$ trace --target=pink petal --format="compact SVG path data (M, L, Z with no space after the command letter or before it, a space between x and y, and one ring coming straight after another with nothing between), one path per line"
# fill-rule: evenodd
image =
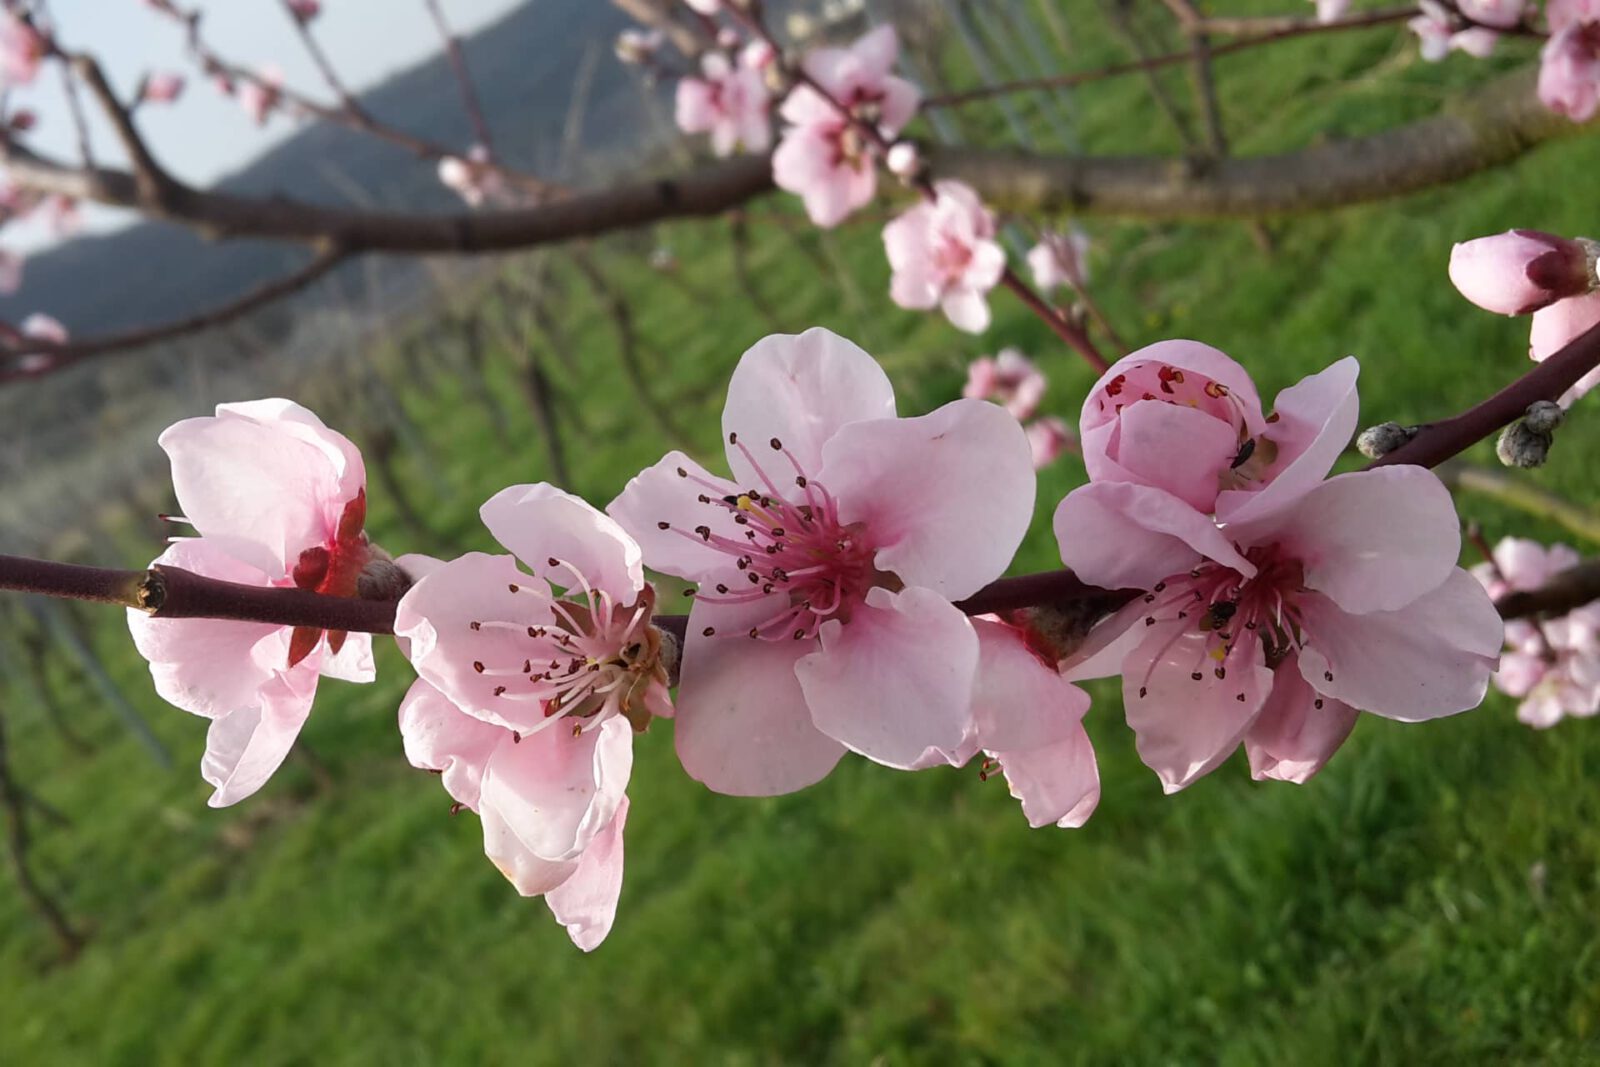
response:
M1096 809L1100 798L1100 784L1094 751L1087 733L1080 723L1073 726L1068 737L1046 747L1014 751L995 750L992 754L999 761L1012 796L1020 801L1030 826L1037 828L1053 823L1059 828L1075 828L1084 825Z
M1080 646L1058 664L1062 676L1074 682L1114 676L1121 674L1124 661L1144 640L1145 629L1143 621L1148 611L1141 597L1135 599L1095 625Z
M886 138L893 138L914 117L922 102L922 91L911 82L894 76L884 78L881 88L883 95L880 105L881 116L878 127Z
M1232 425L1198 409L1168 403L1145 402L1131 405L1121 414L1116 463L1129 475L1128 480L1167 491L1202 513L1210 514L1217 501L1220 476L1227 471L1241 445Z
M1276 509L1319 484L1350 441L1357 427L1359 405L1356 385L1360 363L1350 356L1278 393L1274 410L1277 419L1261 434L1277 446L1277 457L1262 475L1266 483L1256 490L1231 490L1218 495L1217 516L1223 522L1249 522Z
M1452 498L1437 477L1425 468L1399 465L1335 476L1300 497L1291 510L1263 520L1273 533L1232 525L1229 531L1253 544L1272 539L1305 565L1304 586L1322 592L1346 611L1360 613L1400 609L1441 584L1454 571L1460 548L1460 526Z
M733 514L721 506L701 503L697 498L704 493L715 500L744 491L732 482L711 474L683 453L674 450L630 480L620 495L607 506L607 512L641 548L652 569L698 583L730 566L730 557L706 544L692 532L698 526L708 526L715 535L741 539L742 529L733 522Z
M839 502L840 517L845 523L864 522L880 568L896 573L906 584L923 586L953 600L968 596L1004 572L1031 522L1036 482L1027 438L1017 421L1001 408L983 401L962 398L919 418L862 421L842 428L826 445L820 481Z
M591 951L603 941L612 927L622 885L624 858L623 833L629 808L628 798L624 795L613 819L590 843L579 860L575 872L558 886L546 893L546 902L556 919L565 927L573 943L585 952Z
M1275 673L1271 694L1244 739L1253 777L1258 780L1272 779L1303 784L1321 769L1352 731L1358 715L1357 710L1331 697L1321 697L1303 678L1296 662L1285 661Z
M526 847L505 817L493 805L482 805L480 812L486 855L522 896L537 896L553 890L574 875L579 865L579 860L550 861L537 856Z
M275 578L285 576L304 549L330 541L345 503L355 496L349 485L365 481L354 448L297 405L279 400L219 406L217 417L183 420L164 431L158 441L171 458L174 488L182 511L199 532L234 556Z
M1559 301L1533 314L1530 330L1530 359L1540 362L1557 352L1600 321L1600 291L1588 295ZM1565 406L1600 384L1600 369L1585 374L1560 400ZM1600 88L1600 68L1597 68L1596 86Z
M617 522L579 498L546 483L510 487L499 492L480 508L480 518L498 542L514 553L535 575L580 597L583 589L568 567L552 568L548 561L553 557L575 568L592 587L608 594L615 603L625 606L634 603L644 586L641 548Z
M816 729L794 670L797 659L816 649L815 642L757 640L744 636L750 628L787 604L782 594L748 604L724 605L697 599L690 611L674 729L677 752L687 774L719 793L742 796L771 796L797 791L824 778L840 760L845 748Z
M1166 794L1181 790L1222 763L1236 749L1265 702L1272 685L1273 673L1264 665L1262 647L1259 641L1237 642L1231 655L1220 664L1207 653L1211 635L1182 620L1147 627L1145 639L1125 661L1123 680L1124 705L1128 723L1137 735L1136 747L1142 761L1160 776ZM1221 680L1215 676L1219 668L1227 673Z
M987 299L983 292L969 288L953 288L946 291L939 301L941 309L952 324L963 331L974 334L982 334L988 327L992 318Z
M372 634L349 632L339 653L325 652L321 665L322 676L355 683L372 683L376 677L376 669L372 646Z
M864 73L873 78L884 78L893 67L898 54L898 39L893 25L883 24L868 32L854 42L848 49L859 62Z
M972 724L972 693L978 662L978 641L969 619L936 592L913 586L896 593L880 587L872 589L846 625L835 618L821 625L821 650L799 659L794 668L816 727L850 749L888 766L910 770L930 748L956 754Z
M202 776L216 788L208 803L212 807L229 806L257 792L284 761L309 714L317 686L315 654L293 670L282 673L261 689L259 705L239 709L214 720L207 732L206 751L201 764Z
M468 713L500 726L527 731L543 723L542 707L536 702L504 699L497 689L528 682L519 668L528 656L526 627L550 625L553 620L547 586L518 569L512 557L470 553L446 564L414 585L400 601L396 611L395 636L410 642L408 655L418 674ZM512 628L482 625L491 622L512 624Z
M711 84L699 78L685 77L677 84L675 100L675 120L679 128L687 133L703 133L711 128L717 117L717 111L712 102L713 94Z
M1069 493L1057 508L1053 522L1063 562L1085 581L1110 589L1126 588L1149 589L1162 580L1188 570L1206 557L1253 578L1257 568L1242 556L1210 518L1163 490L1128 483L1092 482Z
M782 454L771 450L770 439L777 438L806 474L814 477L823 466L823 446L841 427L860 420L894 418L894 391L880 365L857 345L823 328L813 328L799 335L771 335L757 342L743 355L732 376L722 417L723 440L735 433L782 488L792 487L796 472ZM739 447L725 445L731 470L743 489L762 486L762 481Z
M1421 721L1468 710L1481 704L1502 643L1503 625L1485 591L1468 573L1457 568L1442 585L1401 610L1354 615L1344 612L1329 599L1315 595L1302 597L1299 608L1307 638L1298 661L1303 676L1319 692L1361 709L1404 722Z
M261 688L287 666L287 642L283 628L268 624L206 619L157 619L131 608L126 615L136 649L149 662L158 695L181 709L214 718L258 703ZM206 539L176 540L154 563L178 567L208 577L254 585L268 584L259 570L237 560Z
M481 782L480 802L484 811L493 807L524 847L537 857L552 861L575 860L612 819L623 801L633 762L631 726L622 717L613 717L577 736L560 726L524 736L520 743L499 746L491 755Z
M478 810L482 776L491 756L500 745L513 743L511 733L502 728L490 725L463 712L438 690L420 678L410 687L399 708L399 725L407 758L414 767L441 773L444 788L452 798L474 811Z

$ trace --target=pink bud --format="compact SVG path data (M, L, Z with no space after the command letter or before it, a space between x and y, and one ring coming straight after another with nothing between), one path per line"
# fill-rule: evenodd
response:
M740 41L739 33L731 27L724 27L717 33L717 45L724 50L732 51L738 48Z
M1571 240L1539 231L1519 229L1462 243L1454 246L1449 266L1449 277L1464 297L1484 309L1508 315L1529 314L1561 299L1586 293L1596 286L1590 242Z
M24 108L18 110L11 115L9 122L10 128L17 132L25 132L34 128L37 124L37 114L33 110Z
M178 99L185 86L184 76L171 72L159 72L149 76L144 87L143 100L159 103L169 103Z
M320 14L321 6L319 0L287 0L287 5L295 17L302 23L308 23Z

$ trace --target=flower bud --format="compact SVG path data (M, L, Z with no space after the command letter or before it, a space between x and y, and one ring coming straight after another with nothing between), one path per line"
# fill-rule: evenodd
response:
M920 155L915 145L908 141L902 141L893 145L887 154L886 161L889 170L901 179L912 179L921 167Z
M1355 441L1359 452L1370 459L1378 459L1411 441L1418 431L1418 426L1406 427L1394 422L1386 422L1364 429Z
M1547 460L1549 451L1553 444L1553 430L1560 420L1559 415L1552 417L1545 406L1560 408L1549 402L1539 402L1530 406L1527 416L1504 428L1497 442L1496 453L1502 464L1511 467L1526 469L1542 466Z
M1596 287L1595 264L1596 244L1586 239L1570 240L1539 231L1519 229L1454 245L1449 266L1449 278L1464 297L1484 309L1508 315L1529 314L1564 298L1584 294Z
M1527 408L1524 421L1532 432L1550 434L1561 425L1565 417L1565 410L1557 403L1550 401L1536 401Z

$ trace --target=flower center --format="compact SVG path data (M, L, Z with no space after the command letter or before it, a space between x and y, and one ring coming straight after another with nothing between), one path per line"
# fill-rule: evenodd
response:
M511 702L537 702L543 705L543 721L533 729L542 730L560 719L571 718L574 737L621 713L639 730L649 721L644 694L653 682L665 683L659 632L649 625L654 606L654 590L648 585L635 603L621 606L606 591L593 589L583 575L569 563L552 557L547 561L552 571L564 571L574 577L566 598L549 600L553 623L529 626L503 621L472 621L472 631L507 630L526 633L522 663L504 666L473 662L477 674L507 679L493 690L494 697ZM510 592L543 596L539 588L510 584Z
M807 475L796 457L775 437L768 444L793 472L784 476L792 487L786 492L734 433L729 434L729 443L741 451L763 486L724 496L719 487L679 467L678 475L708 490L697 495L700 504L731 514L741 536L718 534L708 524L679 532L730 558L735 569L716 582L704 582L695 597L713 603L740 604L780 597L782 602L772 615L748 629L748 637L771 640L813 638L823 622L834 617L846 620L874 585L898 587L898 578L875 568L875 547L869 542L864 524L842 522L836 500L816 478Z
M1272 544L1243 550L1245 557L1258 568L1255 577L1247 578L1231 568L1209 560L1189 572L1161 581L1143 598L1147 608L1144 626L1183 621L1186 625L1176 628L1166 648L1197 632L1204 635L1200 653L1191 667L1190 680L1203 683L1208 675L1224 683L1242 650L1247 656L1251 641L1259 640L1267 667L1273 670L1289 656L1297 652L1307 643L1297 602L1305 590L1302 564ZM1165 659L1165 649L1152 659L1151 671ZM1247 698L1241 691L1236 698L1242 702Z

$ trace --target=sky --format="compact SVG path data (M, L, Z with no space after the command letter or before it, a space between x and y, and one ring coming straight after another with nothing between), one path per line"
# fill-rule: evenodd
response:
M189 79L184 95L175 105L145 105L137 116L147 142L170 171L188 182L204 185L235 169L297 130L297 123L279 114L258 129L237 104L201 77L185 52L182 29L170 19L151 11L142 0L53 0L48 6L66 49L94 53L122 98L129 98L144 73L174 70ZM323 12L312 28L343 80L358 91L440 50L440 40L422 0L323 0ZM254 68L276 63L288 84L320 100L332 100L278 0L183 0L204 10L203 32L209 46L226 60ZM10 106L34 109L40 121L24 142L46 155L71 162L78 159L77 140L57 64L44 69L34 84L12 90ZM447 19L458 34L467 35L529 0L440 0ZM7 226L0 244L22 250L36 250L57 240L40 221ZM122 162L108 127L87 101L95 159L105 164ZM85 205L85 230L102 231L133 221L132 214Z

